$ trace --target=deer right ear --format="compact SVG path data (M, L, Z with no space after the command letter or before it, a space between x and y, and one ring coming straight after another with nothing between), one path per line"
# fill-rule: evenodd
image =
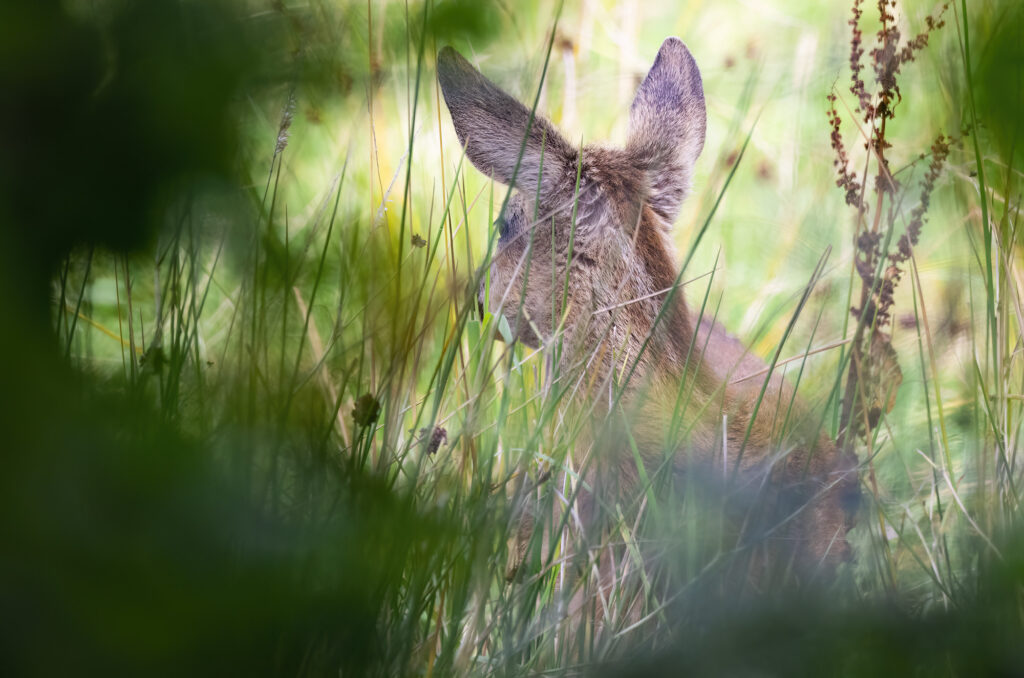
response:
M647 175L647 203L670 223L674 222L691 183L693 166L703 147L705 138L706 112L701 76L695 61L684 43L673 37L665 40L652 67L641 84L630 110L630 129L627 149Z
M542 199L562 189L565 176L575 177L576 151L547 120L539 116L531 116L531 111L483 76L464 58L450 46L439 51L437 64L438 78L459 139L472 163L482 172L507 185L513 185L530 197L536 195L539 180Z

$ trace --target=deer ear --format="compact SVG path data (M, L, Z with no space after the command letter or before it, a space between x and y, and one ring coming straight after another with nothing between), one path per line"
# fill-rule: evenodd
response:
M627 149L636 163L647 175L647 203L670 223L674 221L690 186L693 166L703 147L705 138L706 112L701 76L695 61L684 43L677 38L671 37L664 41L653 65L641 84L630 109L630 128Z
M505 184L514 186L529 196L536 195L539 180L542 200L564 188L565 176L575 177L576 151L547 120L539 116L531 116L531 111L482 75L464 58L451 47L445 47L438 54L438 78L459 139L472 163L482 172Z

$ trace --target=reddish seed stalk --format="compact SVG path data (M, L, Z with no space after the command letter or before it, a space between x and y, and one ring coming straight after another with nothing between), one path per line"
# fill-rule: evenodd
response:
M897 203L903 187L891 174L886 150L893 148L887 137L887 121L893 117L902 98L897 82L903 65L915 60L917 52L927 46L931 32L945 26L942 17L948 6L944 4L937 15L927 17L925 30L900 45L901 34L895 20L896 0L877 0L877 10L881 25L869 54L877 91L871 93L863 78L865 52L860 24L863 0L852 0L851 32L849 64L851 72L850 91L856 98L856 110L871 129L865 147L874 158L876 165L874 214L869 227L863 218L868 210L864 200L865 186L850 169L849 155L841 135L842 120L836 108L837 94L828 94L829 107L827 113L837 176L836 185L845 191L845 203L857 210L855 237L855 269L861 280L860 304L850 310L858 321L842 404L839 439L841 446L850 451L857 433L868 437L878 415L869 416L862 376L870 371L871 347L873 341L890 341L884 329L891 324L895 290L920 235L931 194L949 151L950 140L941 134L933 144L930 164L922 183L919 203L911 213L907 229L897 242L897 251L889 254L885 247L895 225ZM883 271L879 271L883 261L888 261Z

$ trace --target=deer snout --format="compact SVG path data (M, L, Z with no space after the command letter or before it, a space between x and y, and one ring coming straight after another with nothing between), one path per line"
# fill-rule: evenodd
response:
M477 295L477 309L481 323L485 318L487 310L486 298L485 283L481 281ZM500 331L495 333L495 341L505 341L503 334Z

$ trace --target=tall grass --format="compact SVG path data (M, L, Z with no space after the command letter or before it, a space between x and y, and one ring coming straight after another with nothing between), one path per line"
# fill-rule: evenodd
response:
M562 371L557 339L536 350L509 342L506 321L477 311L506 191L472 170L454 138L433 75L435 49L452 41L500 83L590 140L616 136L634 83L665 34L680 33L701 64L709 101L709 137L692 196L674 233L683 264L675 293L736 331L794 383L832 436L841 433L843 390L857 333L853 225L833 180L824 97L835 79L847 80L847 8L779 1L759 11L731 2L658 7L593 2L476 8L461 2L280 5L245 13L241 25L272 23L269 62L225 108L241 135L226 178L160 187L160 234L146 246L92 238L49 262L49 325L10 346L25 362L13 369L8 394L22 400L7 421L22 460L9 470L8 517L10 609L28 619L11 637L10 668L25 672L239 672L296 674L533 675L540 673L721 673L1015 672L1021 668L1020 438L1022 373L1016 138L986 124L993 80L1020 87L1019 64L990 64L977 56L1009 48L988 13L1021 27L1021 12L995 0L975 8L964 0L948 9L947 26L903 76L901 115L889 131L903 176L923 174L917 150L941 128L971 131L953 147L895 301L891 341L903 375L893 404L855 445L868 503L853 534L858 558L833 581L795 587L791 573L753 577L756 559L737 543L717 484L694 475L683 494L669 493L668 464L643 478L639 497L608 494L596 526L581 519L575 504L602 438L637 453L630 434L578 407L589 373ZM667 451L685 438L696 407L682 385ZM898 24L911 33L931 7L908 2ZM892 224L905 224L916 206L911 196L893 203ZM94 197L118 205L119 190L93 187ZM8 274L1 289L14 300L20 277ZM65 654L46 654L52 641L66 642ZM11 319L31 315L10 301Z

